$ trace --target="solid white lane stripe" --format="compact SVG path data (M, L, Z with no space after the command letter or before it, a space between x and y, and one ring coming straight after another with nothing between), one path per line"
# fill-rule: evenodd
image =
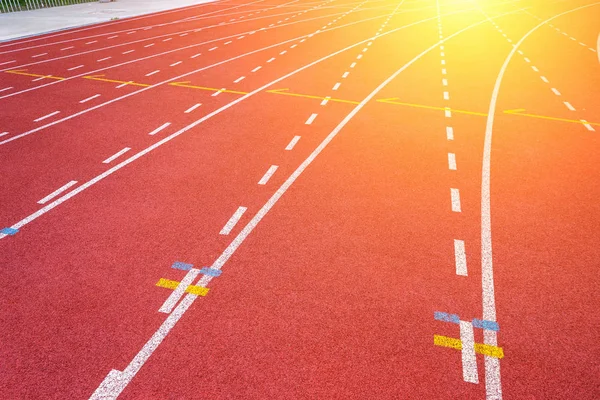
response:
M83 67L85 65L79 65L68 69L68 71L70 71L78 69Z
M576 110L569 102L565 101L564 102L565 105L569 110L574 111Z
M456 170L457 168L456 161L456 157L454 153L448 153L448 161L449 169L452 170Z
M58 195L71 187L76 184L77 184L77 181L70 181L70 182L61 187L37 202L39 204L44 204Z
M314 114L311 114L305 123L307 125L311 125L316 118L318 114L316 113L312 113Z
M258 183L260 185L265 185L270 179L276 171L278 168L278 166L274 165L272 165L266 172L263 176Z
M228 235L235 226L239 221L244 213L246 212L247 208L245 207L240 206L235 212L222 229L219 234L222 235Z
M172 123L168 122L162 125L154 130L155 131L150 132L149 135L154 135L164 129L168 127L168 126Z
M454 241L455 261L455 270L457 275L464 276L468 276L467 267L465 245L464 241L455 239Z
M473 327L471 322L461 321L460 322L460 335L462 346L462 358L463 378L465 382L478 384L478 378L477 364L474 344L475 344Z
M455 188L451 188L451 197L452 211L455 212L461 212L461 208L460 195L459 189Z
M447 140L454 140L454 135L453 128L451 127L446 127Z
M300 140L301 136L294 136L294 137L286 147L285 150L292 150L299 140Z
M336 91L340 87L341 83L337 82L339 83L337 83L333 86L332 90Z
M127 147L125 147L125 148L121 150L113 155L104 160L102 163L107 164L111 162L131 149Z
M262 68L262 66L259 66L255 67L255 68L250 71L254 73L255 72L256 72Z
M149 73L145 75L146 77L151 76L159 72L160 72L160 70L156 70L154 71Z
M100 97L100 94L95 94L97 95L94 95L78 102L81 104L82 104L94 99Z
M196 104L185 111L184 113L190 113L196 109L201 106L201 103L197 103L199 104Z
M59 111L55 111L51 113L34 120L34 122L38 122L53 116L61 112Z

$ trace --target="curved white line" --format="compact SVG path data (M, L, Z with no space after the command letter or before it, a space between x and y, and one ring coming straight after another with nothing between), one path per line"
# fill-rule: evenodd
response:
M488 114L485 134L482 167L481 228L481 237L482 287L483 319L496 322L496 309L494 288L492 248L491 224L490 180L491 176L490 170L492 137L494 120L499 92L504 75L513 56L521 45L529 36L546 23L566 14L599 4L599 2L576 8L556 15L542 22L530 30L516 43L503 64L496 80L491 99ZM498 358L485 356L486 386L486 399L491 400L502 400L502 391L500 377L500 366ZM497 346L497 331L484 330L484 343Z

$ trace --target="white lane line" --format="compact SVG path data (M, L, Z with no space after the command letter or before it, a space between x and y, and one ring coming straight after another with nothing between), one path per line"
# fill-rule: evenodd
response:
M529 58L525 57L524 56L524 60L528 63L530 63L531 62Z
M539 72L539 69L535 66L531 66L532 70L536 72Z
M118 89L119 89L128 85L129 84L133 83L133 81L130 81L126 82L115 87Z
M546 83L549 83L549 80L544 76L540 76L541 80Z
M70 182L61 187L48 195L37 202L39 204L44 204L52 199L61 193L65 191L74 185L77 184L77 181L70 181Z
M357 59L361 59L363 55L361 54L360 53L357 57Z
M447 140L454 140L454 134L453 127L449 127L449 125L446 129Z
M258 183L260 185L265 185L270 179L276 171L278 168L278 166L272 164L263 176Z
M225 42L224 45L227 45L233 42L231 41L227 41L229 42Z
M159 72L160 72L160 70L156 70L154 71L149 73L145 75L146 77L151 76Z
M51 117L61 112L59 111L55 111L51 113L41 117L34 120L34 122L38 122Z
M170 313L173 308L177 302L185 293L185 291L189 285L191 285L200 272L201 271L193 267L185 276L180 282L179 284L163 304L159 310L159 312L164 313ZM177 314L179 307L180 309L181 303L167 319L167 322L173 314ZM114 371L120 373L119 371L112 370L111 373ZM117 399L114 396L113 399ZM184 300L182 303L186 301Z
M449 100L449 92L445 91L444 90L443 95L444 100Z
M67 46L69 47L61 48L60 51L61 51L70 50L68 49L72 49L75 47L73 46Z
M367 47L363 48L362 51L363 53L369 50L368 49Z
M342 78L347 78L349 74L349 72L345 72L342 76Z
M188 35L188 33L184 33L179 35L181 37L183 37Z
M237 40L243 39L245 36L246 35L243 35L239 37L238 36Z
M457 170L456 159L456 157L454 153L448 153L448 165L450 170Z
M465 246L464 241L455 239L454 242L455 258L456 274L462 276L468 276L467 269Z
M341 83L337 82L339 83L337 83L333 86L332 90L336 91L340 87Z
M212 94L211 97L215 97L222 93L222 92L226 90L226 88L222 88Z
M551 90L555 95L560 96L561 96L561 93L555 88L551 88Z
M316 118L318 114L316 113L312 113L314 114L311 114L305 123L307 125L311 125L314 121Z
M201 103L197 103L199 104L196 104L185 111L184 113L190 113L196 109L201 106Z
M211 48L207 51L213 51L217 49L219 47L217 46Z
M451 188L451 197L452 211L455 212L461 212L461 207L460 194L459 189L455 188Z
M32 58L35 58L43 56L49 54L47 53L40 53L42 54L37 54L32 56Z
M129 50L121 53L123 54L123 55L131 53L135 51L136 50Z
M242 76L238 78L234 81L234 83L238 83L244 79L245 79L245 76Z
M115 35L107 38L108 40L113 39L118 37L118 35Z
M201 54L202 53L197 53L199 54L196 54L190 57L192 59L199 57Z
M301 136L294 136L294 137L285 148L285 150L289 151L292 150L299 140L300 140Z
M595 131L595 129L591 126L587 120L582 119L580 120L586 128L587 129L590 131Z
M122 155L132 149L129 149L131 148L126 147L124 148L118 152L104 160L102 163L107 164L111 162Z
M445 60L441 60L441 65L445 65L446 64Z
M0 89L0 92L2 92L13 89L13 87L5 87L7 88Z
M109 56L98 60L96 61L99 62L105 61L112 58L113 57Z
M565 106L570 110L572 111L576 111L576 110L568 101L564 101Z
M445 78L443 78L442 81L443 86L448 86L448 80Z
M283 55L287 53L287 50L285 50L281 52L278 54Z
M142 47L146 48L151 47L155 45L155 43L150 43L152 44L148 44Z
M16 60L11 60L13 61L9 61L0 63L0 66L16 62Z
M43 76L33 79L32 82L36 82L47 78L51 77L51 75L45 75L47 76Z
M85 103L96 98L100 97L100 94L96 94L92 96L87 98L80 101L78 102L81 104Z
M475 344L473 327L471 322L461 321L460 322L460 337L462 345L462 358L463 378L465 382L477 384L479 382L478 379L477 363L474 345Z
M320 104L321 106L325 106L331 98L332 97L328 96L324 98Z
M4 136L9 134L9 132L2 132L1 134L0 132L0 137Z
M446 118L450 118L452 116L451 109L447 107L446 106L444 113Z
M292 48L292 49L298 46L296 45L298 44L295 44L289 47Z
M87 42L85 43L86 45L93 44L99 42L96 40L92 40L94 41Z
M173 39L172 37L164 39L161 41L165 42L169 41Z
M245 207L240 206L235 212L222 229L219 233L221 235L228 235L235 226L239 221L244 213L246 212L247 208Z
M178 65L182 63L182 61L177 61L179 62L176 62L172 64L170 64L170 67L173 67Z
M442 70L442 74L445 75L447 74L447 71L444 67Z
M270 58L268 61L267 59L267 63L269 63L275 60L275 57Z
M148 134L150 135L154 135L164 129L168 127L171 123L169 122L166 123L157 128L153 131Z
M354 68L356 66L356 62L353 62L350 66L350 68Z
M262 68L262 66L258 66L256 67L250 71L253 73L256 72Z
M78 66L76 66L68 69L66 70L71 71L84 67L84 65L80 65Z

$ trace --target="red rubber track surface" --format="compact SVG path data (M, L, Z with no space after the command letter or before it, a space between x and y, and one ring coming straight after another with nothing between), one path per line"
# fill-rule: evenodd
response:
M127 399L399 399L599 399L598 325L600 243L600 141L600 65L596 48L600 3L590 0L554 1L349 0L245 1L221 1L0 44L0 219L0 343L0 397L10 399L88 399L114 371L126 371L136 356L147 356L120 391L105 395ZM223 270L209 282L207 296L185 295L194 302L149 354L143 347L172 315L158 311L173 290L156 286L160 278L181 282L187 272L170 267L176 261ZM485 283L485 139L491 137L490 201L494 312L501 357L475 353L475 365L462 362L470 348L461 334L464 325L473 327L474 343L494 345L472 321L490 314ZM459 274L455 240L464 241L466 272ZM246 210L227 233L224 227L241 206ZM461 325L439 319L440 312L459 316ZM493 125L488 125L490 101L497 100ZM41 204L41 200L73 180L77 182ZM485 367L491 359L501 366L496 375ZM466 372L476 373L477 382L467 382ZM224 265L218 260L235 243ZM278 167L268 180L265 175L272 165Z

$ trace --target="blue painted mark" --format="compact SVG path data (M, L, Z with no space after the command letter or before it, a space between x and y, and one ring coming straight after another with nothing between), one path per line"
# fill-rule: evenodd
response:
M499 331L499 326L496 322L492 321L484 320L480 320L476 318L474 318L472 322L473 326L473 327L478 328L484 329L486 330Z
M187 271L188 271L194 266L191 264L189 264L181 262L174 262L172 266L172 268Z
M434 314L434 319L436 320L458 324L460 323L460 319L458 315L454 314L447 314L449 313L435 311Z
M20 230L9 227L7 227L0 230L0 233L8 235L14 235L19 232L19 231Z
M205 267L200 270L200 273L211 276L216 277L220 276L222 272L221 270L210 268Z

